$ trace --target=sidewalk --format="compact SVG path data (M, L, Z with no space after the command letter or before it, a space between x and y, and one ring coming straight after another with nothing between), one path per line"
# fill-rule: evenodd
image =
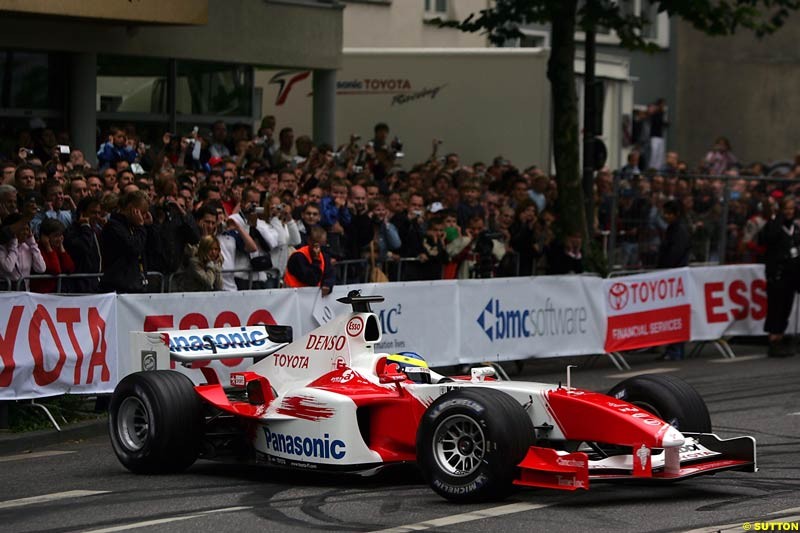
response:
M54 428L36 431L15 433L0 431L0 455L6 455L23 453L46 446L91 438L107 434L107 416L100 419L81 422L68 425L62 425L60 433Z

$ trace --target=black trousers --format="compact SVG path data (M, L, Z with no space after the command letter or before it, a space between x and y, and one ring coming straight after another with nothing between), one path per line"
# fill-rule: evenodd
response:
M773 279L767 278L767 312L764 327L765 332L772 334L782 334L786 331L788 324L788 320L791 313L794 302L795 294L800 286L800 282L792 276L784 276L779 279Z

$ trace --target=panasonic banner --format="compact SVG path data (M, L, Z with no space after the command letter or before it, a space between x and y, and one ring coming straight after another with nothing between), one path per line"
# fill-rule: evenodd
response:
M484 280L459 280L459 312L461 328L460 362L510 360L546 356L561 356L603 352L602 340L605 333L604 314L598 296L602 283L600 278L585 276L547 276L549 277L493 279L491 285Z

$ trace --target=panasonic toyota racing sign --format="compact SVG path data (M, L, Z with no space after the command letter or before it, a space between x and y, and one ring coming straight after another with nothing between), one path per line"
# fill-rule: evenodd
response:
M688 268L668 270L647 274L604 280L603 290L607 317L607 329L605 347L606 352L635 349L649 346L688 341L690 337L691 322Z

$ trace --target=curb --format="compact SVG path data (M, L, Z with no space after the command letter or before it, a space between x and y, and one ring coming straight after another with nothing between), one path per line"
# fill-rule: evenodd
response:
M29 432L0 434L0 454L8 454L21 453L51 445L91 438L107 434L108 423L107 418L97 419L64 426L60 432L54 429L41 430Z

